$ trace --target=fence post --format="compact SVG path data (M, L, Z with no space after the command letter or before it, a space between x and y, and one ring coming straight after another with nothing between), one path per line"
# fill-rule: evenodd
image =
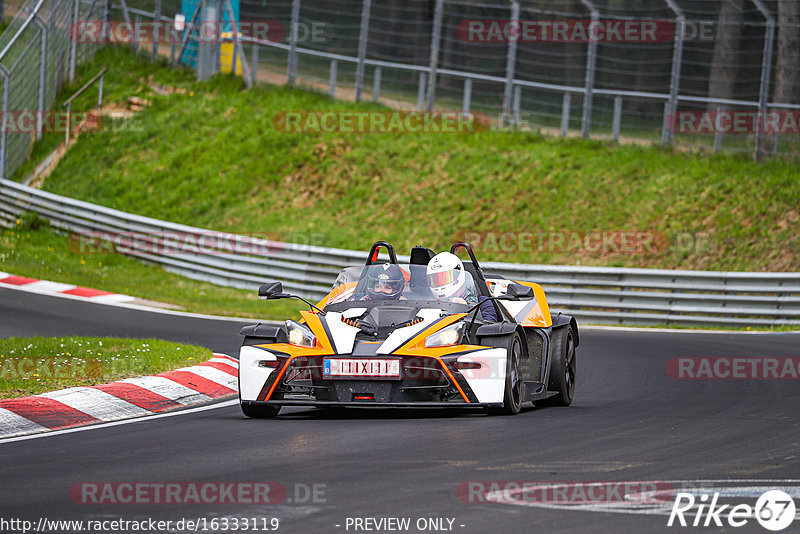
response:
M134 50L138 52L140 48L140 37L141 17L137 14L135 18L135 24L133 27L133 37L132 46Z
M513 121L514 126L518 126L520 118L521 96L522 87L518 85L514 86L513 97L512 115Z
M464 82L463 96L462 105L462 113L469 113L471 104L472 80L471 78L467 77Z
M713 150L716 154L721 150L722 146L722 132L720 128L715 128ZM719 117L722 110L722 106L717 106L716 111L716 117Z
M516 28L515 34L509 36L509 41L507 50L506 73L503 108L502 122L502 126L506 126L511 118L514 108L512 103L513 81L515 73L515 69L517 50L517 42L521 29L519 26L519 4L517 0L510 0L511 8L511 18L512 30ZM517 120L514 120L515 125Z
M239 26L236 20L229 0L222 0L223 4L227 11L231 24L233 35L232 73L236 75L237 60L237 56L241 59L241 63L243 72L243 76L247 88L253 87L249 65L247 63L242 44L239 38Z
M669 100L666 107L662 127L662 145L667 145L671 143L672 139L671 125L674 114L677 109L678 93L680 82L683 49L686 25L686 21L684 13L674 0L665 0L670 9L676 14L678 23L675 38L673 53Z
M585 80L582 125L582 135L586 138L590 138L593 102L593 87L595 82L597 51L598 41L590 37L590 40L587 53L587 58ZM599 24L599 12L590 0L581 0L584 5L590 10L591 14L592 26Z
M39 140L42 138L43 114L45 110L45 105L44 101L45 95L46 73L47 47L47 26L37 13L34 19L34 23L40 28L40 38L41 42L39 68L38 93L38 111L36 121L36 139Z
M293 0L292 4L290 36L290 45L287 69L287 83L290 87L294 87L296 83L297 69L297 37L299 22L300 0Z
M369 20L371 5L371 0L362 0L362 8L358 47L358 59L356 71L355 96L356 102L360 101L363 88L364 70L368 37L369 25Z
M7 119L10 84L10 75L4 65L0 64L0 75L2 75L2 96L0 99L0 179L6 179L7 147L7 129L6 125Z
M335 98L335 93L337 77L338 66L338 62L336 59L332 59L330 64L329 77L329 95L331 98Z
M155 0L154 18L153 25L153 39L151 60L155 61L158 56L158 52L160 36L160 30L162 6L162 0Z
M571 93L565 92L563 96L562 103L561 128L561 136L565 138L568 136L571 107Z
M417 110L422 111L424 107L425 103L425 90L427 83L427 77L425 72L420 72L418 82L417 105Z
M372 99L373 102L378 102L380 93L381 79L382 72L381 67L375 67L373 82Z
M113 0L107 0L104 2L103 17L103 23L101 31L101 42L105 42L106 38L110 37L111 33L111 29L110 25L111 21L111 15Z
M619 141L621 121L622 107L622 97L616 96L614 100L614 108L612 126L612 136L615 141Z
M772 58L774 43L776 23L772 14L764 4L762 0L753 0L753 2L765 18L767 22L762 59L762 64L759 97L759 119L755 125L757 126L754 153L754 159L758 160L766 153L765 122L769 99L769 94L771 74Z
M102 104L103 92L104 78L105 72L104 70L100 77L99 81L98 96L98 111L102 111Z
M443 0L436 0L434 12L434 17L432 31L429 71L427 97L427 111L432 111L434 106L436 87L436 73L438 65L438 60L441 35L441 30L443 11Z
M259 57L259 46L257 42L252 42L251 57L251 86L254 85L257 81L258 55Z
M76 38L70 39L69 68L69 82L74 81L76 65L77 43L78 39ZM80 0L73 0L72 19L73 28L78 28L79 16L79 4Z

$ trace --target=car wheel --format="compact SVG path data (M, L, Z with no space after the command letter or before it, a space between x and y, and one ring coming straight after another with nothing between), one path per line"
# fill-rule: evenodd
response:
M518 414L521 408L524 388L525 387L522 372L522 343L519 335L515 332L510 338L507 350L507 357L505 391L504 395L503 406L498 408L491 408L487 409L487 413L494 415L514 415Z
M560 350L554 355L548 383L548 390L559 393L542 401L536 401L536 406L569 406L572 402L575 390L576 364L576 353L575 338L572 326L568 325L563 331Z
M245 416L252 418L272 418L277 416L280 411L281 407L280 405L262 405L240 404L241 409Z

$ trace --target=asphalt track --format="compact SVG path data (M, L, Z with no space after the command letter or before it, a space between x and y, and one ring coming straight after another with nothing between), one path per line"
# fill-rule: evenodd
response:
M346 527L347 517L411 517L412 533L418 518L445 517L454 519L454 533L506 533L768 532L752 520L744 528L667 528L667 515L652 513L619 513L508 504L464 502L455 493L462 481L669 481L716 480L715 486L797 486L800 473L800 390L797 380L675 380L666 375L667 360L677 356L800 357L800 334L753 335L585 330L581 336L576 400L569 408L528 408L516 417L489 417L467 413L366 410L333 412L286 407L277 420L245 420L236 405L21 441L0 442L0 519L101 519L280 518L279 533L369 532ZM240 323L169 316L0 289L0 336L77 334L160 338L204 345L217 351L236 354ZM75 504L68 495L72 484L88 481L139 482L280 482L290 491L288 501L273 505L233 504ZM325 491L314 503L298 499L294 493L316 484ZM798 519L787 532L800 531Z

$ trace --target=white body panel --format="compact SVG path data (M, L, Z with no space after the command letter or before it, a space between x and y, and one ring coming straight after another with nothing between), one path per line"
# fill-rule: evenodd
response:
M424 320L419 323L394 330L377 350L377 354L389 354L418 333L429 326L440 317L441 310L437 309L422 309L417 313L417 317L422 317Z
M505 387L507 359L507 350L500 347L478 351L458 357L457 362L476 362L482 365L481 369L470 370L464 368L461 372L480 403L499 403L503 402Z
M267 350L250 346L244 346L240 348L239 371L239 385L241 400L256 400L262 388L272 372L275 372L276 367L259 367L258 362L263 360L272 361L277 361L277 356Z

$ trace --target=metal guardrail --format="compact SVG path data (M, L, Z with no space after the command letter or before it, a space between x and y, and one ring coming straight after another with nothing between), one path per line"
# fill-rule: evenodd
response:
M209 230L153 219L34 189L6 180L0 180L0 224L12 227L25 212L32 212L49 221L54 230L79 236L87 247L97 246L94 239L115 241L118 251L145 261L163 266L167 271L219 285L251 289L268 280L282 280L286 288L305 296L319 298L326 294L340 269L345 266L362 264L367 252L280 242ZM544 285L552 309L572 313L582 321L592 323L643 325L663 324L680 325L800 325L800 273L715 272L620 268L553 266L482 262L484 272L516 279L533 281ZM408 256L398 256L399 261L408 261Z

